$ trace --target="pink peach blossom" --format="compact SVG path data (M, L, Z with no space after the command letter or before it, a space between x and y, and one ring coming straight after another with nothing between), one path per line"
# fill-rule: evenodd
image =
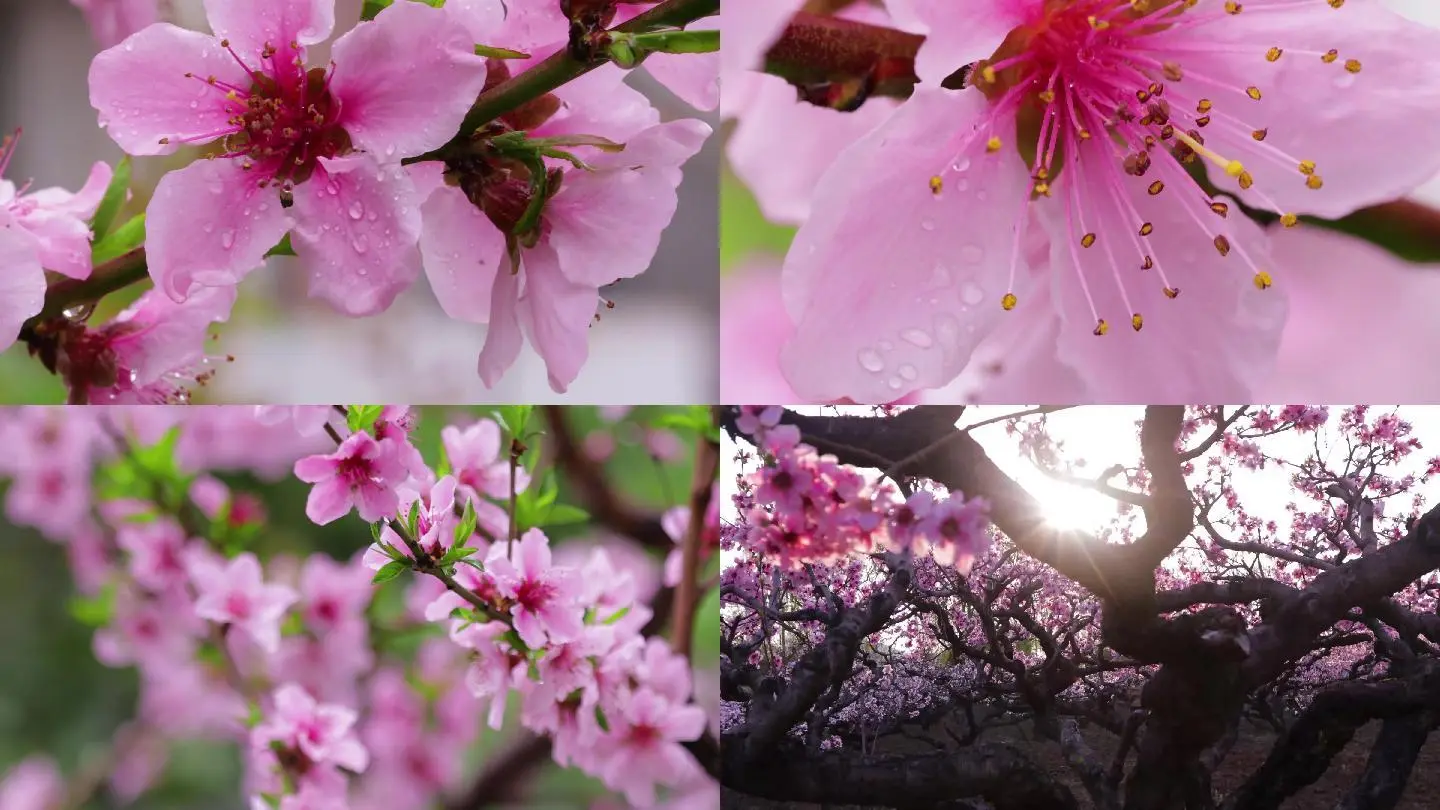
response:
M278 648L280 636L280 621L286 610L300 598L293 589L283 585L264 583L260 563L253 553L246 552L227 562L222 562L206 555L192 554L188 564L189 573L196 590L195 614L201 618L224 624L231 624L243 630L267 653L274 653Z
M400 503L393 486L406 478L406 469L398 453L399 443L393 440L379 441L364 432L351 435L332 454L307 456L294 463L294 473L300 480L315 484L307 501L306 514L316 524L325 525L356 509L363 520L373 522L394 516Z
M1286 314L1283 284L1260 229L1226 202L1206 195L1185 170L1188 164L1205 165L1217 185L1253 206L1283 213L1332 217L1402 194L1440 170L1440 68L1424 56L1440 45L1440 32L1410 24L1375 4L1252 2L1233 14L1218 0L1134 10L1121 0L1057 3L1038 0L905 0L888 5L897 22L928 32L916 62L922 85L888 120L845 151L819 184L813 213L796 237L785 266L785 300L798 331L781 356L788 379L806 400L890 401L909 392L942 387L967 368L978 345L1010 319L1023 319L1027 334L1057 328L1054 342L1037 341L1004 359L1017 375L1039 386L1055 361L1079 373L1095 401L1177 401L1197 398L1246 399L1272 368ZM943 77L979 61L969 88L953 91L938 88ZM1311 58L1337 48L1340 60Z
M531 529L523 535L513 549L515 563L509 558L507 544L495 543L484 562L501 594L515 602L511 610L515 629L524 643L534 650L548 643L563 643L581 634L583 610L578 602L582 584L577 581L572 570L553 567L548 539L539 529Z
M201 160L161 178L148 209L147 248L150 272L159 289L183 302L198 286L229 286L238 283L288 231L297 254L310 269L310 293L349 315L369 314L385 309L418 275L419 198L397 161L437 148L451 138L485 81L485 61L473 53L473 42L445 11L422 3L396 2L336 40L332 65L306 68L306 47L327 39L334 25L334 0L258 0L246 4L205 0L214 37L162 23L145 28L95 57L90 73L91 98L101 125L122 148L134 155L168 155L184 144L222 143L218 160Z

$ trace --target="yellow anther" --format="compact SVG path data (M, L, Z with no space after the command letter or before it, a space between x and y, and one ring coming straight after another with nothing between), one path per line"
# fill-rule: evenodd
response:
M1251 86L1246 88L1246 93L1252 100L1260 100L1262 96L1261 92L1258 87Z
M1103 336L1107 334L1109 330L1108 322L1103 318L1098 320L1097 325L1093 331L1093 334L1097 336Z
M1318 174L1307 176L1306 183L1307 188L1314 190L1320 190L1323 186L1323 178Z
M1152 257L1148 255L1146 255L1143 262L1141 266L1141 270L1148 270L1154 268L1154 261Z
M1177 63L1168 61L1162 64L1162 70L1163 74L1168 80L1177 82L1183 80L1183 68Z
M939 195L943 188L943 180L941 176L935 175L930 178L929 183L930 189L934 195Z
M1042 196L1049 197L1051 193L1048 183L1040 182L1035 185L1034 189L1034 193Z
M1241 13L1243 6L1234 0L1226 0L1224 7L1227 14L1235 15Z
M1143 223L1138 232L1140 236L1149 236L1154 230L1153 224L1149 222Z
M988 140L986 146L987 152L993 153L999 151L1002 146L1002 140L997 136L991 136Z
M1344 66L1347 71L1353 74L1359 73L1362 69L1362 65L1360 61L1355 59L1350 59L1346 61Z
M1231 245L1227 237L1223 235L1215 236L1214 245L1222 257L1228 256L1231 250Z
M1141 314L1136 313L1132 315L1131 322L1133 330L1137 332L1141 331L1144 322Z
M1099 31L1108 29L1111 26L1108 20L1101 19L1093 15L1089 15L1087 20L1092 29Z
M1002 309L1006 311L1010 311L1014 310L1018 303L1017 297L1012 293L1006 293L1001 300Z
M1160 194L1164 188L1164 184L1162 181L1156 180L1148 187L1148 193L1152 196Z
M1344 5L1345 0L1328 0L1329 4L1332 8L1339 9Z
M1254 181L1252 176L1248 171L1244 171L1238 176L1237 181L1242 190L1247 190L1253 186Z
M1267 50L1266 55L1267 61L1274 63L1279 60L1283 54L1283 49L1273 46Z
M980 71L982 80L988 84L994 84L997 79L996 72L991 65L986 65Z
M1180 291L1178 288L1166 287L1163 291L1166 297L1172 300L1178 297Z
M1267 271L1260 271L1254 277L1253 282L1256 288L1263 291L1268 289L1273 286L1273 278Z
M1222 218L1228 217L1229 207L1225 202L1210 202L1209 208L1216 214Z
M1048 89L1036 94L1040 101L1048 105L1054 102L1056 97L1054 91Z
M1314 161L1306 160L1299 161L1298 167L1300 172L1305 175L1313 175L1315 172L1317 167Z
M1202 128L1208 126L1211 121L1211 117L1208 115L1198 117L1195 121L1196 125Z
M1081 242L1082 247L1089 248L1095 244L1097 237L1096 233L1087 233L1082 237Z
M1268 134L1268 128L1263 128L1252 131L1251 137L1258 142L1264 141Z
M1338 57L1338 50L1332 49L1321 56L1321 60L1327 64L1335 62Z
M1080 128L1077 133L1078 137L1082 140L1089 140L1092 136L1091 132L1088 129Z
M1197 104L1197 112L1202 114L1210 112L1213 107L1211 100L1202 97Z
M1297 226L1299 222L1299 220L1297 216L1291 213L1286 213L1281 216L1280 220L1283 226L1287 228L1291 228Z

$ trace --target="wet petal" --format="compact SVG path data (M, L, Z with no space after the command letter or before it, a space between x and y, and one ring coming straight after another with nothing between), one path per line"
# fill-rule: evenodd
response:
M90 102L99 114L99 123L123 150L133 155L158 155L174 153L182 140L204 143L236 130L228 121L240 105L226 101L225 90L204 81L209 75L230 86L249 88L250 82L248 72L211 36L162 23L143 29L116 46L97 54L89 70ZM169 138L171 143L161 144L161 138Z
M491 293L491 309L485 341L478 362L478 372L485 386L493 387L517 359L524 342L518 315L519 275L506 270L497 274Z
M369 155L355 154L340 158L322 158L313 178L295 187L293 213L297 221L292 240L297 256L301 258L310 274L309 295L326 301L339 311L354 316L375 314L388 308L396 296L419 277L420 259L417 246L421 224L414 187L402 168L377 165Z
M37 257L35 239L12 224L0 225L0 352L9 347L14 341L23 323L41 311L47 284L42 267Z
M594 287L572 283L563 275L555 253L543 244L525 252L525 304L521 311L522 322L536 350L545 361L551 388L558 393L564 393L577 376L588 355L588 333L599 302L598 290Z
M818 186L815 197L832 202L814 213L798 233L785 262L786 307L797 322L797 333L782 354L782 366L795 391L811 402L849 398L861 403L890 402L912 391L945 385L965 367L974 348L1003 313L1000 306L1014 257L1014 225L1021 215L1027 177L1015 150L986 151L988 130L975 131L984 121L988 103L980 93L921 89L892 118L843 153ZM945 172L943 193L934 194L929 180ZM959 133L950 143L935 138L936 132Z
M1212 98L1215 122L1203 130L1207 145L1226 158L1240 159L1255 181L1251 192L1241 192L1248 203L1267 208L1267 197L1282 211L1336 217L1364 206L1400 197L1440 171L1440 63L1432 57L1440 48L1440 30L1410 22L1374 3L1349 3L1336 10L1323 1L1276 8L1247 4L1239 15L1222 15L1216 22L1165 37L1161 40L1197 47L1195 40L1203 37L1204 48L1242 49L1194 63L1194 71L1233 87L1226 91L1206 82L1187 91ZM1320 190L1309 189L1297 165L1302 160L1314 161L1324 184ZM1238 181L1213 168L1210 173L1224 189L1238 190ZM1271 46L1286 51L1272 64L1264 56ZM1338 49L1338 58L1328 65L1316 55ZM1351 59L1359 60L1361 72L1351 74L1344 65ZM1262 95L1258 101L1246 96L1243 88L1254 86ZM1266 128L1264 140L1258 143L1250 133ZM1245 123L1226 126L1226 115ZM1193 83L1187 77L1176 88ZM1179 58L1189 71L1190 60Z
M252 0L243 4L232 0L203 0L207 18L216 37L229 40L233 48L247 61L257 56L268 42L271 47L287 49L291 42L304 46L318 43L328 38L334 26L334 0ZM257 61L252 67L260 67Z
M1141 207L1154 233L1139 238L1133 219L1098 183L1094 176L1073 168L1061 175L1052 198L1038 208L1051 238L1053 293L1060 316L1057 356L1088 382L1092 402L1250 401L1254 389L1272 369L1286 315L1283 273L1274 289L1258 290L1253 282L1256 270L1273 271L1261 229L1243 216L1216 217L1196 201L1201 212L1188 213L1178 188L1150 197L1145 189L1152 178L1122 177L1131 203ZM1227 240L1228 256L1222 256L1200 222ZM1082 248L1079 216L1085 217L1083 230L1099 234L1093 247ZM1075 215L1069 184L1079 182L1081 214ZM1109 324L1108 334L1095 337L1096 313ZM1130 320L1135 313L1143 315L1143 329L1135 331ZM1164 293L1166 285L1181 292L1174 300ZM1142 270L1146 254L1154 260L1153 268ZM1092 312L1084 291L1087 287L1096 307ZM1066 206L1075 218L1065 222Z
M1013 0L887 0L886 6L900 27L926 33L926 39L915 58L916 72L924 84L937 85L961 67L990 56L995 52L1011 30L1023 24L1031 5Z
M273 187L259 188L255 176L230 160L200 160L182 169L168 172L160 179L147 210L147 256L149 272L157 287L176 301L184 301L194 285L220 286L237 284L248 273L263 263L265 254L278 243L291 226L292 220L281 206Z
M509 272L504 234L458 189L445 186L434 192L421 208L424 225L420 243L427 278L442 308L450 318L483 324L490 316L492 290L497 272Z
M356 27L336 41L333 49L336 66L330 92L342 103L341 123L356 145L388 160L417 155L439 147L453 136L486 81L485 59L474 54L472 37L444 11L414 2L396 2L384 10L371 22Z

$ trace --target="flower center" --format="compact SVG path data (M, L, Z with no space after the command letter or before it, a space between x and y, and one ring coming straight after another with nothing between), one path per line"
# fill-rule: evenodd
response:
M339 124L340 102L328 90L334 67L305 69L299 45L293 42L282 52L267 42L258 55L260 68L251 67L235 53L227 39L220 42L250 75L251 85L245 89L214 78L187 73L187 77L202 81L224 93L229 129L186 140L203 141L222 135L222 152L211 156L240 159L245 170L255 172L259 186L278 184L284 192L311 176L321 157L331 158L351 151L350 137Z
M525 579L517 586L515 601L529 612L537 612L545 606L554 596L554 587L546 581L535 579Z
M1110 324L1097 308L1089 285L1108 276L1117 286L1135 332L1145 324L1127 292L1127 270L1155 271L1167 300L1180 295L1149 243L1160 196L1193 227L1202 231L1222 259L1233 255L1244 265L1256 289L1267 290L1274 280L1224 229L1231 205L1213 197L1198 170L1201 160L1219 169L1271 210L1282 210L1259 188L1238 155L1225 156L1206 145L1206 133L1218 134L1247 159L1282 164L1312 191L1324 186L1314 161L1297 158L1267 142L1268 126L1250 119L1243 105L1263 98L1257 85L1240 86L1212 66L1233 63L1237 46L1213 40L1202 28L1232 21L1245 7L1231 0L1037 0L1026 23L1011 32L992 57L973 66L970 82L992 102L989 120L964 141L962 150L983 142L985 153L998 153L1011 136L1030 169L1026 207L1051 197L1060 174L1067 176L1063 206L1071 260L1095 320L1094 335L1107 335ZM1009 287L1000 300L1003 310L1015 309L1014 279L1028 212L1018 215ZM968 169L971 161L961 153L947 170L928 179L932 193L941 195L950 176ZM1335 64L1338 52L1292 52L1295 56L1318 56L1318 63ZM1258 56L1273 64L1288 52L1273 46ZM1295 5L1279 3L1245 12L1254 15ZM1298 217L1285 212L1279 219L1287 228L1298 224ZM1352 74L1361 71L1358 59L1338 65ZM1115 212L1106 216L1095 212L1098 205ZM1326 0L1337 9L1344 0Z

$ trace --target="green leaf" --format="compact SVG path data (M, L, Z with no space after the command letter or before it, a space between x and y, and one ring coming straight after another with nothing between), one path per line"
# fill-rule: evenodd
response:
M87 627L98 628L107 625L112 618L116 588L113 583L106 583L99 593L91 597L75 597L69 601L69 611L73 618Z
M547 514L541 525L547 527L569 525L587 522L590 518L589 513L578 507L567 504L555 504Z
M472 500L467 498L460 523L456 527L454 533L454 547L464 546L475 532L478 518Z
M383 412L384 405L350 405L347 410L347 424L353 434L364 431L371 431L379 417Z
M251 701L247 703L247 716L245 722L246 728L253 728L259 725L263 720L264 716L261 708L257 702Z
M365 0L362 7L361 20L372 20L383 10L394 2L394 0Z
M479 548L463 546L452 546L446 553L442 559L441 563L456 563L463 559L477 554L480 550Z
M508 405L499 407L497 412L501 422L510 437L518 437L522 435L533 411L533 406L527 405ZM502 456L508 456L507 448L502 448Z
M108 234L123 204L127 201L132 173L132 163L128 155L115 165L113 175L100 204L91 220L92 240L98 242Z
M411 505L407 518L406 526L411 538L418 540L418 526L420 503L418 497Z
M518 51L501 48L477 44L473 47L476 55L488 58L501 59L528 59L531 55Z
M668 410L660 414L649 423L652 427L669 429L689 432L718 440L718 430L710 406L688 406L678 409Z
M370 524L371 532L373 540L377 543L380 543L386 522L384 521L377 521Z
M598 704L595 708L595 716L597 724L601 730L608 733L610 729L607 718L602 708Z
M627 605L603 621L603 625L611 625L615 624L625 617L631 610L632 606Z
M720 601L718 588L710 588L701 599L697 607L692 639L692 659L698 661L716 661L720 654Z
M379 584L387 582L396 578L404 571L408 569L409 565L405 562L396 560L388 563L378 570L372 579L372 583Z
M145 240L145 213L140 213L92 245L92 263L98 265L119 257L142 245Z

